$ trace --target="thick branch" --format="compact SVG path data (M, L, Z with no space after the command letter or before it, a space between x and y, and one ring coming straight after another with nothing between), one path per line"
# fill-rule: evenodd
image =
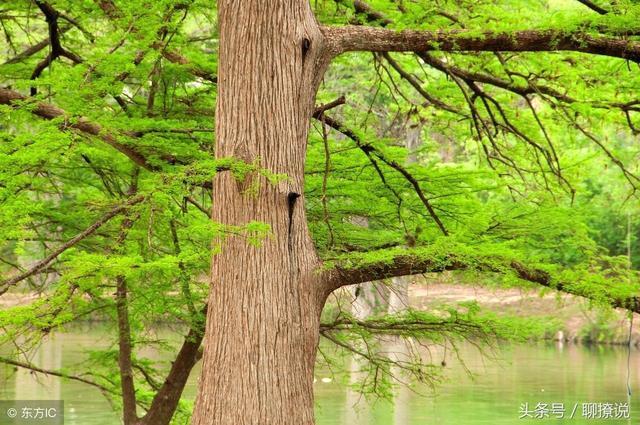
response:
M101 125L90 121L83 117L72 117L64 110L54 105L47 103L39 102L31 110L32 113L47 120L52 120L58 118L64 118L63 128L71 128L76 129L84 133L95 136L125 155L138 165L148 170L155 171L155 167L148 163L146 158L134 149L121 143L111 134L104 131ZM13 90L0 88L0 104L8 105L18 109L23 102L30 99Z
M601 15L605 15L609 12L605 9L599 6L593 2L589 0L576 0L587 7L592 10Z
M179 352L172 364L171 369L160 389L156 394L147 413L140 421L140 425L147 425L168 424L174 414L191 371L195 365L201 358L200 346L204 336L204 320L199 321L194 318L196 322L187 335ZM207 306L205 305L202 318L206 317L206 312Z
M44 15L48 26L50 51L46 58L38 63L31 76L31 80L37 79L46 68L56 59L61 56L67 57L76 64L81 63L82 59L77 55L63 48L60 41L60 31L58 23L58 19L60 15L52 6L45 2L39 0L35 0L36 4ZM32 86L31 94L36 95L36 88Z
M419 31L407 30L401 31L363 26L325 27L321 29L336 54L352 51L373 51L378 52L401 51L411 51L418 52L435 50L453 52L476 51L501 52L499 51L527 52L573 51L615 57L640 62L640 42L600 36L595 36L580 32L568 32L557 30L530 30L507 32L483 32L464 30L434 31Z
M388 260L366 264L362 266L338 262L327 272L329 277L330 289L334 290L340 287L366 282L402 276L458 270L469 270L492 273L512 273L520 279L546 287L581 297L592 298L592 296L581 289L563 282L556 281L548 271L530 267L517 260L497 259L492 260L479 258L471 260L462 256L458 256L452 253L448 254L428 255L424 256L406 251ZM609 302L613 308L623 308L633 312L640 313L640 296L623 299L609 297Z

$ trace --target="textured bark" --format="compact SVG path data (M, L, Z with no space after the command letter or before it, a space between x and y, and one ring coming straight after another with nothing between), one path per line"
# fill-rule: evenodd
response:
M620 38L592 35L580 32L570 32L555 30L530 30L506 32L487 32L483 34L476 32L464 30L436 31L423 31L407 30L401 31L363 26L347 26L343 27L323 27L322 32L337 52L362 51L388 52L393 51L407 51L420 52L436 50L456 52L473 51L501 51L522 52L573 51L615 57L640 62L640 43Z
M181 348L172 364L170 371L167 377L154 398L146 415L138 421L138 425L169 425L180 400L183 391L192 369L200 359L199 350L203 337L203 329L198 326L192 328L186 337Z
M133 425L137 422L136 409L136 402L135 387L132 368L132 348L129 319L128 316L128 295L126 279L122 276L118 276L117 281L116 301L118 324L118 332L119 348L118 363L121 381L121 385L123 405L123 421L124 425Z
M202 373L192 423L196 425L298 425L313 424L313 374L319 331L319 316L326 296L317 271L319 263L307 227L304 209L303 178L307 133L317 87L329 59L323 48L323 38L306 0L278 0L266 3L257 0L237 1L225 0L219 2L220 41L216 122L216 157L234 157L248 162L259 161L260 165L272 172L286 174L289 178L273 185L257 174L249 175L240 183L228 172L218 173L214 180L213 220L228 225L240 226L254 220L270 224L272 234L257 248L240 236L230 235L224 239L221 252L213 258L211 287L206 329Z
M496 258L492 261L482 262L470 262L463 257L458 258L453 252L446 256L446 261L434 258L427 258L413 254L408 249L407 252L399 254L391 261L386 260L379 263L371 263L361 268L353 267L350 263L346 269L337 264L329 272L329 286L334 290L343 286L354 285L359 283L401 276L459 270L472 270L480 272L503 273L512 273L520 279L574 295L589 298L593 296L579 287L568 285L560 281L555 281L547 271L531 267L514 260ZM626 298L609 298L608 303L615 308L622 308L640 314L640 297L635 296Z
M257 162L272 173L286 174L288 178L276 184L269 183L262 175L254 173L239 181L229 172L218 172L213 183L213 221L231 226L242 226L254 220L270 225L271 233L257 248L236 232L221 232L221 250L213 258L202 371L192 425L313 425L313 374L319 331L319 315L329 292L341 286L439 268L454 269L464 267L454 262L445 266L408 255L398 258L396 262L362 270L335 269L330 273L318 273L319 263L308 230L304 210L303 179L309 119L313 113L315 92L330 58L345 51L360 50L389 51L455 50L516 51L575 50L635 59L640 56L640 48L633 43L619 40L565 37L553 32L518 32L510 34L489 34L485 37L459 32L397 32L365 27L319 28L307 0L242 1L222 0L218 2L219 44L215 151L217 158L233 157L249 163Z

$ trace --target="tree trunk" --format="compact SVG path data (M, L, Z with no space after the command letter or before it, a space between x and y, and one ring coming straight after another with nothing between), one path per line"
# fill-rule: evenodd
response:
M199 350L202 340L202 329L196 328L192 328L186 337L181 348L172 364L166 379L156 394L146 414L140 419L136 425L169 425L180 401L181 396L192 369L199 360Z
M128 316L127 286L125 276L117 276L117 283L116 302L118 321L118 331L119 349L118 362L120 374L123 405L123 421L124 425L133 425L137 422L136 409L136 401L135 388L132 369L132 348L129 319Z
M192 424L197 425L295 425L313 424L313 371L319 332L319 316L326 297L317 269L319 264L307 227L304 209L303 183L308 125L313 110L316 89L330 59L323 49L323 37L306 0L244 1L219 1L220 46L218 68L218 91L216 121L216 158L235 157L249 163L257 162L270 172L286 174L288 178L276 184L269 183L263 176L253 173L240 182L229 172L220 172L214 180L213 220L226 225L241 226L253 221L268 223L272 233L257 247L238 234L225 233L220 253L214 256L202 371Z
M123 407L123 425L135 425L137 421L135 384L134 382L132 360L133 348L128 310L128 286L125 276L117 276L116 281L116 308L118 327L118 341L119 345L118 356L118 362L121 384ZM120 235L116 241L116 253L121 252L129 231L134 224L134 220L127 216L123 221L121 225ZM133 183L128 194L134 194L137 190L137 170L134 174Z

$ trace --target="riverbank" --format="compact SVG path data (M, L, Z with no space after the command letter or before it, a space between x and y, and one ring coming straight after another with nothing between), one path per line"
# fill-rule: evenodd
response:
M448 282L445 278L434 281L416 278L410 288L409 297L411 306L420 309L430 309L442 304L452 304L468 301L475 301L484 309L499 313L530 317L555 318L559 325L548 338L554 340L572 343L625 345L629 344L630 321L628 312L620 309L603 309L590 306L589 300L556 291L547 291L543 293L537 290L530 290L522 288L489 288L485 286ZM640 348L640 315L634 314L631 332L631 344Z

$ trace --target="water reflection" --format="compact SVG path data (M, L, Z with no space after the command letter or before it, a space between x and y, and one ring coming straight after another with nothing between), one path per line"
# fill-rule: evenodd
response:
M15 370L15 388L14 392L16 400L28 400L32 399L49 400L57 400L61 399L61 380L55 377L42 374L37 374L27 369L19 368ZM62 343L63 337L51 335L46 344L42 344L29 354L29 362L47 370L60 370L62 363L62 354L63 356ZM17 346L21 346L20 341Z
M322 379L332 375L329 370L318 370L315 387L317 403L317 425L458 425L511 425L521 423L553 423L579 425L628 425L640 418L640 352L633 349L630 364L632 393L631 410L632 420L600 420L577 418L570 420L518 420L518 410L521 403L554 402L563 403L567 406L585 402L626 402L627 354L626 348L601 346L589 347L565 344L562 348L550 343L500 347L499 360L492 360L479 354L472 345L460 346L460 355L473 375L469 375L455 357L451 349L447 350L446 382L439 386L435 395L425 386L416 386L415 391L404 388L395 394L393 403L381 401L368 403L355 392L348 389L346 382L356 382L362 366L356 359L349 366L352 376L344 381L337 379L324 383ZM3 364L0 368L0 399L52 399L61 398L65 400L67 425L110 425L119 423L117 416L99 391L80 383L14 369ZM85 350L100 346L101 328L93 328L89 331L83 329L48 337L38 349L31 353L31 361L40 367L73 371L75 366L86 358ZM383 350L402 354L407 347L391 340ZM195 370L184 395L191 398L195 395L195 379L200 371ZM443 350L433 350L434 362L439 363Z
M344 404L335 403L336 393L340 392L340 384L334 384L334 388L318 384L316 391L319 405L318 414L319 424L345 425L356 424L387 425L485 425L509 425L534 422L583 425L592 424L628 425L639 421L640 415L640 351L632 349L630 365L632 393L630 399L631 419L589 419L581 417L583 403L626 403L627 351L625 347L563 345L559 347L554 343L501 347L493 360L482 355L471 345L460 346L460 354L471 374L467 372L450 348L446 356L446 382L438 387L436 394L431 393L428 388L419 386L415 388L418 393L403 387L395 395L393 404L382 402L358 404L358 420L354 422L353 401L357 397L345 389ZM569 415L571 409L577 402L578 410L573 419L519 419L519 406L527 402L534 405L538 403L563 403ZM444 353L441 347L432 353L435 361ZM329 402L331 409L322 406Z

